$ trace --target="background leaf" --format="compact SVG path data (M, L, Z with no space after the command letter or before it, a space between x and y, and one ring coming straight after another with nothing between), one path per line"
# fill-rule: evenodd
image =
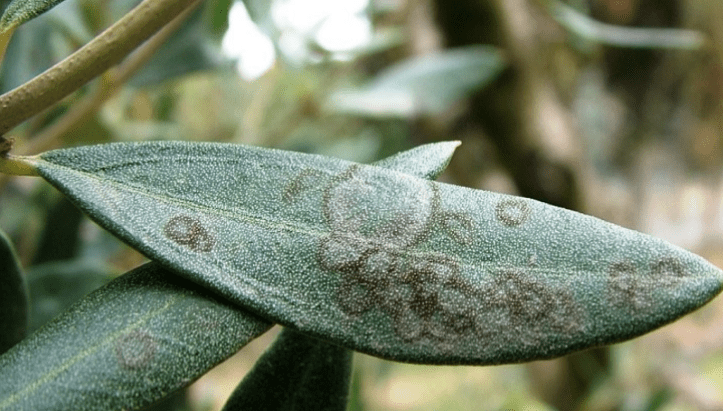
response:
M84 20L77 0L66 0L56 7L39 17L27 22L15 30L7 47L6 55L0 66L1 72L0 80L2 90L7 91L19 86L33 78L64 58L80 46L92 38L92 32ZM103 13L104 8L96 7L95 14Z
M402 62L383 71L365 87L354 90L341 90L333 93L327 101L327 105L331 110L370 116L391 116L412 117L423 114L438 114L448 109L462 97L482 88L496 77L506 65L501 54L497 49L487 46L471 46L418 57Z
M228 28L228 21L230 9L234 2L233 0L215 0L206 3L204 10L204 20L210 35L218 38L222 37Z
M215 297L197 286L162 269L156 264L150 263L128 273L88 296L8 352L0 358L0 410L19 410L64 409L87 410L136 409L149 404L190 383L213 366L234 353L249 341L269 329L270 324Z
M701 306L721 291L722 272L698 256L654 238L590 217L532 200L418 179L398 172L325 157L228 144L159 142L136 144L113 144L52 151L33 159L40 174L67 195L100 224L141 251L200 284L270 319L338 344L389 359L421 363L480 364L519 362L562 355L582 348L620 341L645 333Z
M6 351L24 338L27 332L28 322L28 291L25 278L10 241L2 231L0 231L0 331L0 355Z
M41 234L37 250L34 257L33 264L38 264L55 261L68 260L77 257L80 246L80 225L83 219L83 213L64 197L60 197L56 203L51 207L47 216L45 225Z
M449 163L455 150L461 142L444 142L423 145L397 154L378 161L373 164L376 166L407 174L424 179L434 180L442 173Z
M16 27L44 13L64 0L13 0L8 5L0 18L0 33Z
M285 327L272 346L257 362L251 371L233 393L222 411L257 410L261 411L286 410L307 410L342 411L346 409L351 371L352 352L344 348L311 338Z
M209 28L203 18L204 8L198 8L166 42L131 80L130 84L137 87L142 86L156 85L172 78L202 70L208 70L222 65L224 58L215 48L209 37Z
M72 261L53 262L32 266L28 271L28 285L31 297L30 324L30 332L34 331L67 309L73 304L88 294L106 284L115 277L114 270L102 263L86 260L70 260Z

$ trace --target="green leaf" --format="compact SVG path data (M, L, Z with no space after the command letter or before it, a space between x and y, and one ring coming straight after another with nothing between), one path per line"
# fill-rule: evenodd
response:
M106 284L116 276L113 270L104 264L87 260L73 260L61 262L53 262L30 267L27 276L31 299L30 303L30 332L36 330L86 295Z
M83 215L80 210L76 207L64 197L59 196L58 201L49 208L44 227L37 246L37 250L34 255L33 264L39 264L54 261L69 260L77 257L80 244L80 225L83 220Z
M341 90L332 94L327 103L331 110L369 116L392 116L411 117L424 114L438 114L447 110L460 99L474 91L482 88L497 77L506 64L499 50L489 46L469 46L413 58L398 64L382 72L366 86L358 89Z
M26 82L56 63L53 42L48 41L49 36L57 36L58 32L53 27L49 19L39 19L16 31L9 40L5 56L2 61L0 79L3 92L10 90Z
M231 8L234 3L234 0L215 0L205 3L203 20L211 35L219 39L224 35L228 28L229 13Z
M290 329L285 328L271 347L258 361L251 371L234 391L222 411L251 410L267 411L280 410L305 410L344 411L346 407L350 381L352 352L342 347L336 346L306 336Z
M703 305L721 291L722 272L698 256L660 240L584 215L528 199L428 181L395 171L319 156L229 144L155 142L110 144L52 151L33 158L11 160L33 167L101 225L141 251L192 280L269 319L337 344L388 359L421 363L474 364L507 363L554 357L587 347L616 342L648 332Z
M203 18L203 8L198 8L183 24L163 45L144 66L129 82L134 86L141 86L156 85L164 81L193 72L215 68L222 64L223 58L213 47L209 40L209 33Z
M24 338L28 327L28 290L25 278L11 242L1 230L0 233L0 354L5 352Z
M374 163L375 166L415 176L419 178L433 180L437 178L444 170L448 165L455 150L461 143L457 141L455 142L448 142L427 144L422 146L405 151L378 161Z
M0 33L10 30L42 14L49 10L64 0L12 0L0 18Z
M60 316L0 357L0 410L86 410L137 409L149 404L190 383L209 369L234 353L249 341L267 330L270 324L213 296L207 291L161 268L156 263L150 263L122 276L82 300Z

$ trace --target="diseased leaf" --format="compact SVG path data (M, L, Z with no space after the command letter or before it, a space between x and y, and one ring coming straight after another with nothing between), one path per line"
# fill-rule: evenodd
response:
M291 329L285 328L271 347L257 362L254 367L234 391L222 411L260 410L258 411L307 410L342 411L346 410L351 370L352 353L347 349L308 337Z
M234 353L249 341L269 329L271 324L215 297L195 284L174 275L151 262L120 277L87 297L0 357L0 410L104 410L137 409L166 396L171 392L189 384L212 367Z
M388 116L411 117L424 114L438 114L448 109L457 101L471 92L480 89L497 77L504 67L505 63L500 51L490 46L469 46L414 58L398 64L381 73L367 85L358 89L341 90L332 94L328 101L328 107L332 110L370 116Z
M46 12L64 0L12 0L0 17L0 33L10 30Z
M11 243L4 233L0 230L0 355L6 351L24 338L28 327L28 290L25 278Z
M66 194L100 224L152 258L268 319L347 347L389 359L422 363L473 364L507 363L554 357L587 347L616 342L648 332L701 306L721 291L722 272L699 257L663 241L587 216L527 199L423 180L396 171L319 156L227 144L155 142L114 144L50 151L35 158L7 159L5 168L32 173L31 167Z

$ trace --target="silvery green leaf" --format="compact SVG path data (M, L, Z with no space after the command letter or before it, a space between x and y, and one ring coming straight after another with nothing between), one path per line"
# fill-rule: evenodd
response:
M198 283L267 318L331 342L388 359L421 363L486 364L517 362L559 356L572 351L631 338L661 326L705 304L721 291L722 272L701 258L658 239L587 216L528 199L428 181L395 171L320 156L227 144L167 142L109 144L52 151L30 159L9 159L7 168L39 173L72 199L97 222L144 253Z
M241 383L234 391L222 411L261 410L270 411L297 410L342 411L346 410L351 370L352 353L347 349L314 339L285 327L271 347L257 362Z
M382 72L368 84L360 88L354 89L339 90L331 95L326 104L330 110L370 116L388 116L411 117L424 114L438 114L447 110L460 99L474 91L482 88L497 77L505 66L505 62L501 52L493 47L476 45L451 49L406 60Z
M25 277L11 242L1 230L0 233L0 355L24 338L28 328L28 314L29 310L28 291Z
M104 410L137 409L149 404L190 383L215 365L236 352L245 344L270 328L271 324L217 297L193 283L174 275L153 262L120 277L86 297L0 357L0 410Z
M407 174L424 179L434 180L442 173L449 163L456 148L460 145L459 141L447 142L433 143L420 146L397 154L378 161L374 163L375 166L385 168Z
M12 0L5 9L0 19L0 33L16 27L46 12L64 0Z

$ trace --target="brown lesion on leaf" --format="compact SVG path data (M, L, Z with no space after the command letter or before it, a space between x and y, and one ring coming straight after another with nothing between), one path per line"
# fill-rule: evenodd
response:
M202 252L206 252L211 251L215 243L215 239L197 218L184 215L172 217L166 224L163 231L165 236L177 244L185 246L193 251Z
M634 310L643 307L648 300L648 295L649 288L641 278L635 265L628 261L612 263L608 270L608 296L610 301L619 308L630 310Z
M462 244L469 244L473 242L474 238L474 220L466 214L462 212L455 212L447 211L445 212L440 212L440 224L443 230L456 242Z
M284 189L282 197L285 203L290 203L298 199L298 197L308 190L318 187L325 175L321 172L315 169L307 168L302 171L288 183Z
M373 250L373 246L363 238L356 235L335 233L327 236L321 239L317 251L317 260L322 267L327 270L352 275L360 270L364 260Z
M551 286L519 270L504 270L489 274L489 279L481 284L474 283L463 275L461 261L456 257L434 252L416 252L416 247L438 231L461 245L474 243L475 221L464 211L444 210L436 187L430 183L423 188L430 193L428 209L401 209L392 213L387 212L388 218L372 227L367 224L374 216L373 201L363 202L365 196L375 195L368 188L358 166L352 166L334 178L324 192L324 215L332 233L321 239L317 251L317 260L322 268L338 275L339 283L336 294L339 309L352 318L373 310L386 314L390 318L392 327L400 339L408 343L428 342L441 349L455 345L464 337L486 338L502 332L508 340L517 337L505 329L525 330L524 338L536 344L544 335L578 332L583 324L584 312L575 301L570 290ZM505 226L516 227L527 222L531 213L531 205L525 199L505 198L496 205L496 217ZM294 182L288 192L296 192L301 183Z
M133 330L119 337L115 343L115 355L121 367L131 370L145 368L153 359L157 351L157 343L150 333L144 330Z
M498 203L495 208L495 213L498 220L507 227L516 227L522 225L528 219L532 209L526 200L519 198L505 198Z
M528 329L536 332L546 327L557 332L562 331L573 332L580 327L582 314L580 307L576 304L569 290L559 287L552 287L542 282L534 276L517 269L509 269L497 272L492 280L480 291L480 299L488 312L501 314L515 329ZM491 319L488 324L495 323L495 319Z
M371 242L359 236L353 235L333 234L321 240L318 250L318 261L323 268L340 274L341 283L337 291L337 297L340 307L346 313L350 315L359 315L374 306L383 306L387 305L385 294L395 274L397 264L398 254L392 250L387 249L378 243Z

